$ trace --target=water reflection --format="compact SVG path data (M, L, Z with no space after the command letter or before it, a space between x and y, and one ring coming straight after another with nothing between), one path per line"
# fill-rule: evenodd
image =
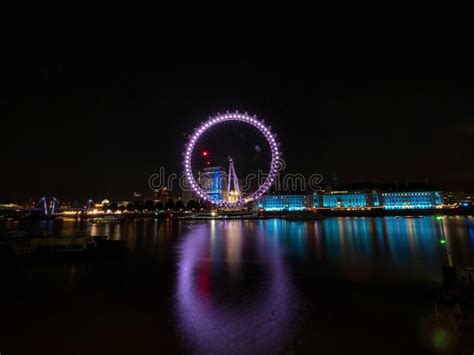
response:
M261 222L257 224L240 221L224 222L213 222L192 227L178 246L179 253L176 298L176 304L179 327L186 344L196 352L215 353L266 353L280 350L291 340L292 328L295 324L299 302L282 258L278 243L273 243L273 237L266 228L266 222Z
M73 220L0 222L0 237L11 231L44 231L49 234L65 236L88 230L94 235L107 235L114 240L125 240L130 252L127 258L100 260L81 260L77 262L40 264L34 267L4 268L4 272L12 273L6 279L15 281L14 290L22 290L23 280L30 280L33 291L24 294L36 296L47 279L53 280L45 300L58 293L56 289L84 290L84 294L113 294L112 300L125 293L121 307L139 307L148 315L152 314L157 323L164 324L174 342L176 328L181 336L177 342L199 352L227 353L258 352L279 352L294 340L301 317L307 317L309 308L318 309L312 316L316 323L337 326L348 321L345 314L357 316L358 300L371 296L370 292L364 293L365 286L374 281L396 280L395 285L412 280L441 282L441 265L449 259L457 266L474 266L474 218L453 216L438 219L430 217L414 218L328 218L322 221L304 222L278 220L256 221L224 221L190 222L147 220L111 221L87 221ZM333 324L330 315L320 316L331 305L341 313ZM143 318L128 315L123 324L125 330L131 324L142 324ZM345 299L345 291L359 290L359 299ZM376 292L370 302L379 302L381 297ZM76 304L90 298L81 296L75 299ZM173 310L174 318L162 309ZM350 329L358 330L359 324L352 324ZM363 288L353 284L363 282ZM49 305L38 309L50 309Z
M441 251L439 247L439 240L442 236L441 224L431 217L411 219L399 218L332 218L319 222L288 222L280 220L269 221L267 225L269 237L273 242L278 242L288 256L297 259L314 259L334 264L343 269L351 269L355 267L371 269L380 268L398 272L407 272L411 274L418 264L423 264L427 273L423 275L412 275L416 277L430 277L430 273L438 274L439 255ZM458 232L458 236L462 237L462 233ZM466 233L465 226L463 230Z
M316 222L291 222L280 220L258 221L212 221L208 223L191 225L178 245L176 300L179 329L185 344L199 352L214 353L270 352L281 350L291 339L301 302L296 291L296 287L290 280L290 270L286 268L289 261L314 261L332 265L335 275L341 275L352 282L367 282L379 278L391 278L436 281L441 281L441 265L449 255L459 265L473 265L473 219L445 217L440 221L430 217L414 218L332 218ZM311 281L315 271L308 268L305 272L306 282ZM447 241L445 246L439 242L442 238Z
M209 257L229 260L229 270L237 275L241 272L241 260L253 245L247 235L256 235L258 230L265 230L266 239L256 241L259 251L277 243L280 253L290 258L302 261L310 259L331 263L343 269L349 269L354 267L402 272L411 277L434 279L439 277L439 265L448 250L452 255L454 265L465 266L474 266L474 219L470 217L449 216L438 220L432 217L412 218L396 217L374 218L328 218L322 221L312 222L302 222L277 220L259 221L241 221L236 224L228 223L209 222L208 230L212 253ZM128 248L137 253L165 257L169 256L169 247L184 235L183 229L190 226L190 222L180 222L160 221L153 219L146 220L114 221L84 221L72 219L68 220L21 222L9 221L0 223L0 237L8 232L17 230L37 232L42 231L51 235L71 236L79 232L89 231L93 235L108 235L111 240L126 240ZM440 239L446 239L446 248L440 248ZM224 245L221 237L224 233L226 237ZM265 243L264 247L258 243Z

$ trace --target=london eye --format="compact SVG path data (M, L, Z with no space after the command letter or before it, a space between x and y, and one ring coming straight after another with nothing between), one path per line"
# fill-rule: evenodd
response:
M213 116L196 128L189 137L185 147L183 164L187 182L198 198L202 200L222 208L229 208L242 207L251 203L256 200L270 188L278 172L278 161L281 154L275 136L263 121L254 116L237 112L233 113L226 113Z

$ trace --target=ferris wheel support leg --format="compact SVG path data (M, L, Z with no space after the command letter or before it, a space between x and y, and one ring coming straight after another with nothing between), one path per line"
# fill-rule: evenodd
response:
M227 185L227 194L231 193L230 192L231 179L232 181L233 179L234 190L240 197L240 189L238 181L233 163L233 161L231 157L229 157L229 169Z

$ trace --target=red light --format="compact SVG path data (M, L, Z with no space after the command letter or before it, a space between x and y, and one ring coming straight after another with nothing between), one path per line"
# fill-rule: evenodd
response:
M210 161L207 161L207 165L210 165Z
M208 155L208 151L203 151L202 154L203 157L207 157Z

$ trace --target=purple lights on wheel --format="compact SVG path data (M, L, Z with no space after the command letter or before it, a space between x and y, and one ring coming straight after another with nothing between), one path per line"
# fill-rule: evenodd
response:
M196 129L189 138L185 148L184 159L183 164L187 182L192 189L200 198L218 206L227 208L243 206L256 200L266 192L271 186L278 172L278 161L280 154L277 141L267 126L261 121L254 116L249 115L236 112L232 113L219 114L211 118ZM236 121L245 123L258 129L265 138L271 150L271 162L268 168L267 176L264 182L254 191L245 196L241 196L238 200L230 202L226 201L217 201L206 193L199 185L194 176L192 170L192 161L194 148L201 137L209 128L231 121Z

